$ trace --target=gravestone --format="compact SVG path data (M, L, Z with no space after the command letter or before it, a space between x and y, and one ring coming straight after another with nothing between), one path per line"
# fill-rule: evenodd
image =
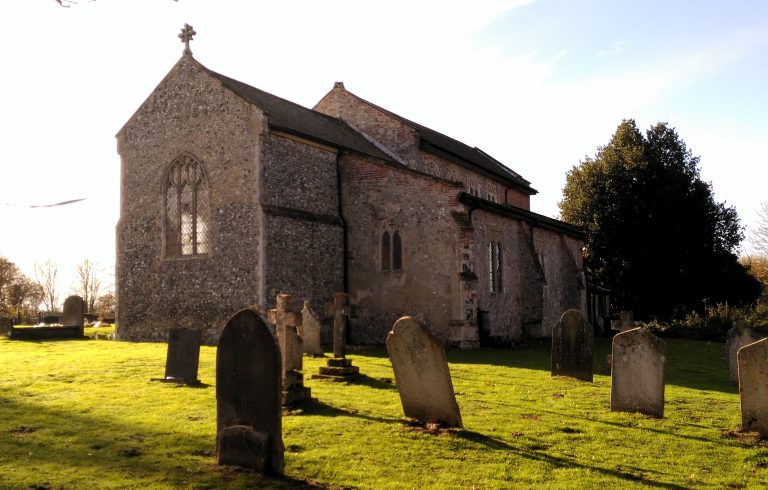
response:
M83 298L77 295L73 295L66 298L63 307L63 314L61 320L61 324L66 327L84 327L85 305Z
M244 309L233 316L224 327L218 342L216 363L217 435L217 462L221 465L235 465L253 468L262 472L283 473L284 461L284 450L281 425L281 357L279 347L275 338L255 311Z
M425 326L411 317L403 317L396 322L386 340L386 344L395 375L396 383L405 415L426 424L434 423L449 427L461 427L462 423L460 411L455 396L444 348L431 334Z
M326 305L326 316L333 319L333 354L335 358L345 358L346 346L346 323L349 312L348 299L348 295L344 293L333 293L333 303Z
M666 356L666 344L644 328L635 328L615 335L612 344L611 389L611 411L638 412L661 418L664 412L664 372Z
M168 335L168 344L165 373L165 377L158 380L168 382L182 383L190 385L197 385L201 383L197 378L201 337L201 331L196 329L176 328L170 328Z
M742 421L742 429L746 431L757 431L762 439L768 438L768 339L762 339L741 348L738 352L738 374Z
M311 399L311 390L303 385L303 355L302 340L297 330L302 324L302 315L292 309L292 294L277 294L276 308L268 311L268 321L274 325L282 356L283 405L290 405Z
M303 349L304 353L314 357L324 357L324 353L320 341L321 325L310 306L309 301L304 301L302 311L302 327Z
M13 319L10 317L0 316L0 336L9 336L13 328Z
M726 350L726 354L729 364L729 376L732 383L738 384L738 370L737 353L742 347L755 342L763 338L757 331L746 326L745 322L741 320L736 322L734 326L727 331Z
M333 318L333 357L327 361L327 366L320 366L318 375L313 375L314 378L337 380L344 380L359 376L359 367L352 365L352 361L345 358L346 348L346 322L349 314L348 295L344 293L333 293L333 303L327 304L325 309L326 317Z
M552 375L568 376L587 381L593 381L593 361L594 333L592 327L580 310L571 309L564 312L554 328L552 334L551 371Z

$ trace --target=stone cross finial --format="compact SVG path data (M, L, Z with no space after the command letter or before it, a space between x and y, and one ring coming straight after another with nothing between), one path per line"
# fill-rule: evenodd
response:
M185 23L183 28L178 36L185 45L185 50L184 48L183 54L191 55L192 53L189 46L189 43L192 39L195 34L196 36L196 31L194 31L193 27Z

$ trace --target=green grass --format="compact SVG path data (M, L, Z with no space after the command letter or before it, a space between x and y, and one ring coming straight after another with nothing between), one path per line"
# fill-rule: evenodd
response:
M598 340L594 383L550 377L547 346L510 350L449 351L448 356L465 429L429 433L405 423L389 362L384 349L356 352L350 356L366 376L354 384L307 380L317 402L285 414L283 420L286 478L265 478L246 470L215 465L215 348L202 347L199 374L204 387L193 388L148 381L164 374L165 344L111 342L102 340L32 342L0 340L0 346L0 488L283 488L306 487L409 488L623 488L758 487L768 480L768 444L738 430L740 421L738 388L729 384L723 344L669 340L665 419L655 419L636 414L609 412L610 378L604 361L610 345L606 339ZM315 373L324 360L305 358L305 373Z

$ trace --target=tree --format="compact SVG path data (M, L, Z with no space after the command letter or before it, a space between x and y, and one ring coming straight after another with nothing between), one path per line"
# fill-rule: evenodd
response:
M760 285L739 262L735 254L744 235L735 208L715 202L710 184L701 181L698 165L699 158L693 156L674 129L663 123L656 124L643 135L632 120L623 120L609 143L569 171L560 204L562 220L584 227L587 233L584 260L590 280L610 287L612 304L618 308L635 310L639 316L670 317L682 312L702 308L705 302L727 302L739 304L751 302L760 294Z
M96 265L88 259L86 259L76 266L76 282L74 286L74 292L83 298L87 311L91 312L95 311L95 304L101 289L101 280L97 275Z
M758 211L758 219L756 227L751 232L751 236L750 236L753 247L758 254L768 258L768 203L765 202L760 204L760 208Z
M96 310L101 318L115 318L115 295L113 291L109 291L99 296L96 302Z
M47 312L53 312L58 309L59 301L59 295L56 282L58 270L56 262L50 259L42 264L35 263L36 282L40 290L41 296L41 300Z

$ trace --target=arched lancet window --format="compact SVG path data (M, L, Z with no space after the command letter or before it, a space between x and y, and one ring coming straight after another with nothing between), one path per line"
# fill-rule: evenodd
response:
M391 233L385 230L381 236L381 271L397 271L402 270L402 242L401 237L398 231L394 231Z
M502 271L503 259L502 246L501 242L494 242L492 241L488 243L488 256L489 278L489 289L491 293L498 293L503 292L503 278Z
M205 172L201 164L191 155L185 154L176 158L169 168L164 184L164 221L165 257L173 257L201 255L209 253L209 186Z

